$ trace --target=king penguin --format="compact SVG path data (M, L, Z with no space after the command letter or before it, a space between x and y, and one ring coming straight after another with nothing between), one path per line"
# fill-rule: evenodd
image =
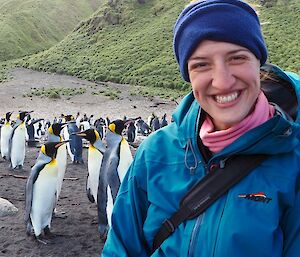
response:
M138 131L136 124L137 123L133 120L130 120L126 122L128 124L127 129L127 141L131 143L132 143L136 140L137 134L137 129Z
M82 138L81 138L75 134L80 131L77 125L73 115L65 115L65 120L68 124L68 125L64 130L64 136L65 140L69 140L69 142L67 145L68 152L73 164L78 164L83 163L82 153L82 149L83 145L82 142Z
M58 147L59 147L66 142L48 142L41 146L40 152L35 164L32 168L26 184L26 204L25 215L26 231L28 235L32 235L32 227L35 236L38 241L45 244L48 243L47 239L52 235L50 231L51 225L52 213L55 207L56 201L58 171L56 156Z
M15 125L14 124L13 130L10 141L10 150L11 168L13 169L17 168L22 170L23 166L25 157L25 149L27 133L25 122L25 120L26 116L31 112L23 111L24 112L19 112Z
M66 144L62 144L57 150L56 161L57 159L58 171L57 188L57 192L56 196L58 201L59 198L65 173L67 164L67 148ZM66 125L67 127L67 123L53 123L48 129L47 142L62 142L64 138L60 135L62 130Z
M117 195L120 185L123 180L126 173L129 167L133 160L129 145L125 138L123 138L122 133L124 129L124 121L120 120L116 120L111 122L108 128L105 139L107 144L107 148L104 153L102 162L100 170L100 177L99 182L97 200L98 198L98 229L102 240L106 239L107 232L111 223L111 217L113 205Z
M5 120L4 124L1 128L1 157L2 155L3 159L8 160L10 159L10 146L9 144L10 140L13 130L10 119L12 112L7 112L5 116Z
M96 202L97 204L97 199L99 179L100 169L104 152L105 152L106 148L104 144L101 139L100 135L98 131L94 129L90 129L77 133L78 134L76 135L84 138L90 142L90 144L88 150L88 173L86 187L87 196L91 203Z

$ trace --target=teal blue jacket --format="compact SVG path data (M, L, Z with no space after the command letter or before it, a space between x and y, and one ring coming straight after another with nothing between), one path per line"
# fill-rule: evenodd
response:
M197 142L201 109L193 95L189 94L181 102L173 116L174 122L149 136L139 147L128 173L121 186L112 215L112 226L102 253L102 257L123 257L127 256L136 257L150 256L153 239L162 222L173 214L179 207L180 200L191 187L204 176L213 165L226 165L226 160L231 156L237 154L248 154L267 153L269 157L240 182L234 186L201 215L180 225L152 256L183 257L299 257L300 251L300 133L298 109L293 121L289 120L284 113L277 112L275 116L263 124L249 131L206 162L201 154ZM295 74L286 73L273 65L273 70L291 86L295 99L299 99L300 78Z

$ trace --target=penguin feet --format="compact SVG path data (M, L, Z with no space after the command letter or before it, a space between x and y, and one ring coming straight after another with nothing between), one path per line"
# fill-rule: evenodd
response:
M75 160L74 159L73 164L84 164L84 161L82 160Z
M47 225L44 229L44 238L48 239L52 239L56 237L56 235L51 232L48 226Z
M18 165L14 167L13 168L11 164L10 163L9 168L10 170L15 171L17 170L22 171L23 169L23 165Z
M66 213L67 212L60 212L54 211L52 215L53 219L54 218L66 219L68 217Z
M49 240L45 238L41 235L40 235L36 237L37 242L38 242L42 244L47 245L51 244L53 243Z

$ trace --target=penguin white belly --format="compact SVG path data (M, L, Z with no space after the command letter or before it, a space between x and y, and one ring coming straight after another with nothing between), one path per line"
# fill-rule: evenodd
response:
M38 123L36 123L33 125L34 129L34 139L39 138L38 131Z
M87 185L87 189L90 189L91 193L93 196L96 203L97 203L97 198L99 179L100 167L101 165L103 156L99 150L92 146L89 147L88 156L88 172Z
M72 162L74 161L74 156L71 151L70 145L69 141L67 144L66 142L67 148L67 150ZM66 127L64 128L63 129L63 134L64 140L69 140L69 135L68 128Z
M53 210L55 206L56 198L56 194L57 176L58 170L57 166L56 161L52 161L43 168L39 173L38 177L33 186L33 195L31 211L30 216L35 235L38 236L40 235L42 231L46 226L50 226L52 215Z
M25 141L27 131L24 123L22 123L16 128L12 139L11 152L11 160L12 168L14 168L18 166L18 165L22 165L23 167L25 156L25 147L26 139Z
M122 182L126 174L129 167L133 160L133 159L128 142L124 139L122 139L120 146L120 152L119 163L118 168L117 168L120 181L121 182Z
M1 129L1 156L4 157L9 158L9 142L13 129L9 123L8 123L4 125L3 125Z
M108 223L108 224L111 228L111 219L113 208L113 200L111 190L109 185L107 188L107 202L106 211Z
M64 177L66 169L67 161L67 148L65 144L62 144L58 149L56 158L58 167L58 171L57 186L57 199L58 201L59 197L61 190Z

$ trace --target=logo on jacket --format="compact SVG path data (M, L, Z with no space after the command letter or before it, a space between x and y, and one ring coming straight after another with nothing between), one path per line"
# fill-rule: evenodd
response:
M250 200L256 201L259 202L268 203L273 199L268 197L267 197L265 193L261 192L257 192L259 193L247 194L241 194L237 196L240 198L244 198Z

